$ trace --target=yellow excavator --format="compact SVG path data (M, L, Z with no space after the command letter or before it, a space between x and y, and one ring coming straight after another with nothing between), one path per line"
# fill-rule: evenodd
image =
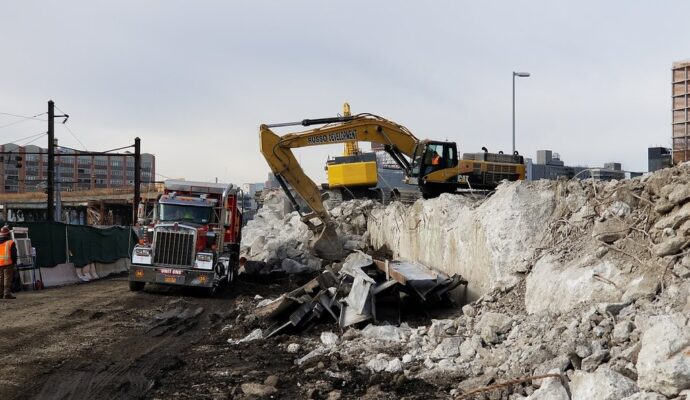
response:
M330 196L334 193L343 200L355 198L371 198L380 196L379 193L373 190L378 184L378 169L376 153L372 152L362 152L357 141L348 141L343 144L343 151L342 155L327 159L326 169L327 177L327 185L322 185L324 189L328 190ZM343 104L343 116L350 117L351 113L349 103Z
M463 188L492 189L503 179L512 180L524 179L525 168L522 156L517 155L493 154L487 152L467 155L466 159L458 159L456 142L420 140L405 127L387 119L368 113L327 118L310 119L294 122L261 125L259 135L261 151L277 180L301 215L302 219L316 235L312 247L320 258L332 260L342 259L345 255L341 240L336 233L334 224L323 204L319 188L304 172L291 150L295 148L352 142L369 142L383 144L385 150L404 172L408 184L417 185L425 198L435 197L443 193L453 193ZM270 129L297 125L305 126L322 125L317 128L279 136ZM290 187L306 202L312 212L302 213Z

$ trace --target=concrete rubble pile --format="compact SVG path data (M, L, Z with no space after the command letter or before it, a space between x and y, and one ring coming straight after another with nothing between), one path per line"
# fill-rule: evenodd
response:
M454 318L433 321L428 326L370 325L361 330L348 328L338 334L327 333L320 338L306 338L300 345L285 343L286 350L295 354L295 364L309 370L318 361L326 374L347 374L330 368L328 359L332 354L351 361L370 373L395 374L431 382L455 382L448 395L452 397L525 376L525 381L497 388L487 396L497 399L684 399L690 397L690 163L630 180L605 182L574 180L504 183L487 199L448 195L407 206L397 203L371 210L366 236L373 250L392 251L393 258L417 262L450 275L459 274L468 280L470 300ZM530 378L547 374L550 378Z
M436 268L465 275L476 300L463 308L461 317L433 322L429 327L399 328L400 344L393 348L380 347L359 339L342 343L338 351L346 350L372 371L385 371L384 363L400 359L403 373L431 381L451 377L461 382L453 391L458 394L518 377L558 373L563 379L536 380L493 393L498 399L681 399L690 393L690 163L631 180L604 182L585 180L504 183L492 197L481 201L446 195L407 207L395 204L373 212L368 225L373 248L386 247L394 256L421 262Z
M309 243L314 235L301 220L298 211L292 211L293 207L283 192L279 190L268 190L264 195L263 207L258 211L253 220L249 221L243 229L243 235L241 245L241 255L250 261L244 267L246 273L267 273L278 270L290 273L307 273L321 271L324 262L310 252ZM337 232L344 240L346 249L353 251L365 248L366 243L367 215L377 205L373 201L352 200L333 207L329 210L338 227Z
M379 323L391 323L397 325L401 323L401 297L426 305L447 302L449 291L467 282L457 275L451 277L442 273L436 273L416 263L385 262L376 260L360 251L355 251L341 264L334 264L326 268L323 272L303 286L272 301L264 301L259 304L255 315L264 317L273 323L264 334L266 338L282 333L298 332L321 320L330 320L338 324L341 329L368 321Z

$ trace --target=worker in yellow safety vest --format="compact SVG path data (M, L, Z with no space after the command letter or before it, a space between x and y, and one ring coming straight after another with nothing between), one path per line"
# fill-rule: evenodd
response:
M13 274L17 259L17 253L16 246L10 235L10 230L8 226L3 226L0 230L0 293L4 299L15 299L11 292Z

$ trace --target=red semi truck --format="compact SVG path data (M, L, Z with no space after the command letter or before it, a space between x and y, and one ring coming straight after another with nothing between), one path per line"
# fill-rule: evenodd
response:
M139 237L139 242L133 249L129 279L129 288L133 291L142 291L147 283L205 288L209 295L214 295L221 288L233 281L238 268L242 221L241 190L231 184L208 183L177 180L167 180L164 184L164 194L160 195L155 204L151 221L142 220Z

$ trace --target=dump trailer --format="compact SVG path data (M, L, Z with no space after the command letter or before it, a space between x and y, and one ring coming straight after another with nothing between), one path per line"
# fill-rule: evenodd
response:
M233 282L239 265L239 250L242 226L241 191L231 184L225 184L171 180L164 182L164 193L157 199L150 222L143 217L139 232L139 241L133 249L131 266L129 276L129 286L131 291L142 291L147 283L204 288L212 296L228 284Z

